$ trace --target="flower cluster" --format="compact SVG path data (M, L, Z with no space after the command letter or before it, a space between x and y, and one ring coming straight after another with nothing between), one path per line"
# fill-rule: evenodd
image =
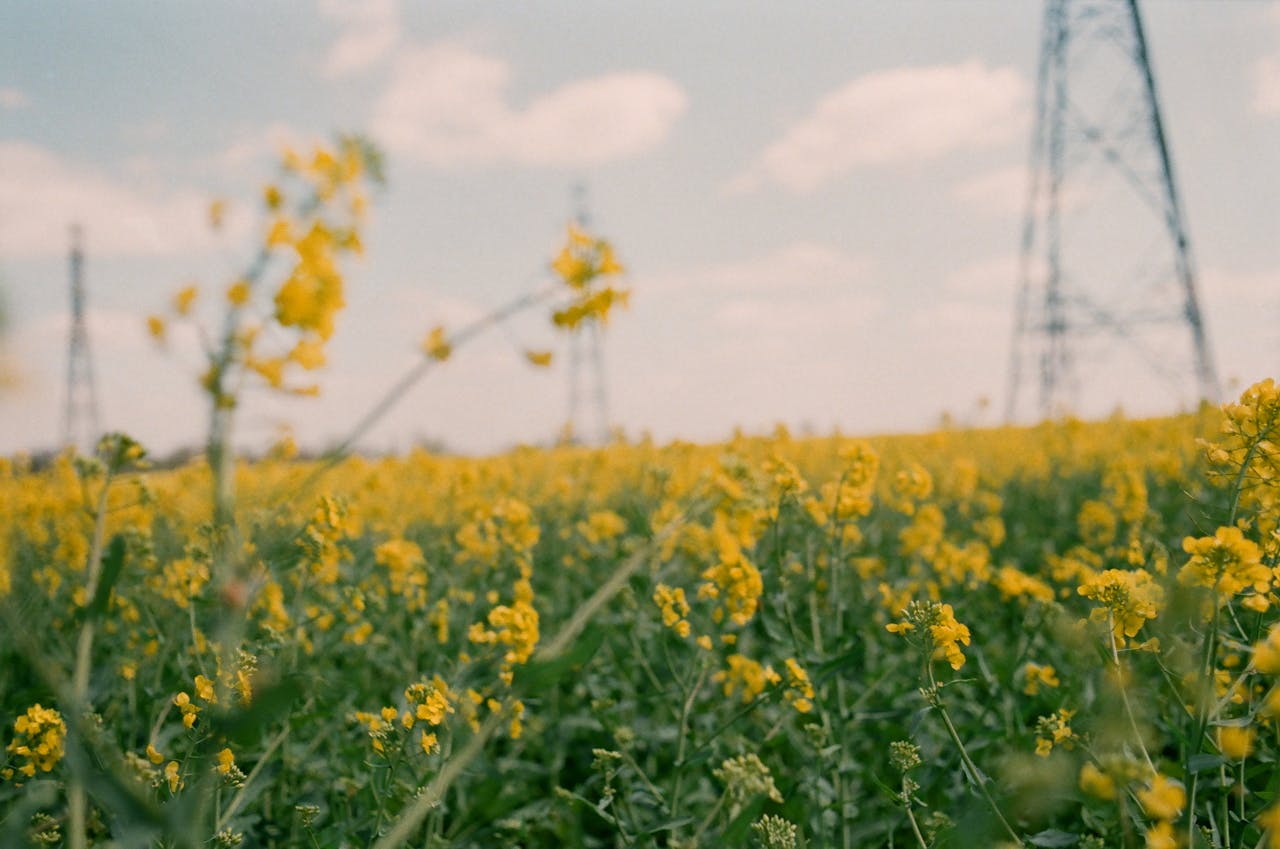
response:
M14 721L14 736L5 750L20 759L15 772L29 778L34 777L37 771L50 773L63 756L67 729L60 713L55 709L36 704L28 708L25 713ZM9 780L15 774L14 768L6 768L2 777Z

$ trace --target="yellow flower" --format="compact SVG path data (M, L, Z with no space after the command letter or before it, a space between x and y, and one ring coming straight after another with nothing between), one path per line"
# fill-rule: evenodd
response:
M940 654L956 671L964 665L966 659L958 645L970 645L970 633L968 627L954 619L954 613L950 604L941 604L938 621L929 627L935 647L935 656Z
M1259 672L1272 675L1280 674L1280 623L1271 626L1265 639L1254 646L1253 651L1253 667Z
M422 749L425 754L429 755L439 751L439 744L437 734L423 731L420 738L420 744Z
M326 359L323 345L317 340L305 338L298 341L286 358L307 370L313 370L325 366Z
M428 334L421 345L422 352L432 359L442 362L448 359L452 352L452 346L447 339L444 328L436 325Z
M198 698L207 703L216 703L217 700L214 682L204 675L197 675L194 680L195 689Z
M166 324L162 317L151 315L147 319L147 325L148 331L152 338L157 342L161 342L165 341L166 333Z
M1273 805L1257 817L1257 825L1264 829L1266 834L1266 849L1280 849L1280 802Z
M1109 569L1091 576L1078 586L1078 594L1100 603L1090 615L1096 621L1111 621L1113 633L1118 643L1123 644L1126 637L1134 637L1146 621L1157 616L1164 599L1163 590L1144 569L1130 570Z
M263 195L264 202L269 211L275 211L279 209L283 202L283 195L279 187L273 184L269 184L264 188Z
M233 306L239 307L248 302L250 295L250 287L247 281L243 280L239 280L228 288L226 295L228 302Z
M171 793L177 792L183 785L180 774L180 766L177 761L171 761L165 766L164 774Z
M1209 587L1229 597L1251 587L1258 593L1266 593L1270 587L1271 570L1261 562L1262 552L1253 541L1245 539L1240 527L1218 527L1213 537L1185 537L1182 549L1193 556L1179 572L1178 581L1185 585Z
M174 697L173 704L181 709L183 725L189 729L193 727L196 721L200 708L191 702L190 696L185 692L181 692Z
M1252 752L1256 732L1252 727L1232 726L1222 726L1217 729L1216 734L1218 746L1224 757L1233 760L1241 760L1249 756Z
M14 721L15 735L4 750L26 761L18 766L18 771L27 777L34 777L37 771L50 772L63 757L66 725L57 709L43 707L38 703L28 708L26 712Z
M234 755L230 748L223 748L217 755L217 770L220 774L225 775L229 774L235 763Z
M553 356L551 351L544 350L540 351L530 350L526 350L524 353L527 361L531 364L538 367L547 367L551 365Z
M146 750L147 759L153 764L158 765L164 760L164 756L155 748L153 744L149 743Z
M198 288L194 285L188 285L180 290L174 297L173 302L174 309L177 314L181 316L188 316L194 303L198 294Z
M1171 823L1162 820L1146 831L1145 840L1145 849L1177 849L1179 842Z
M269 228L266 240L267 247L272 247L291 244L293 240L291 225L287 219L281 218L276 218L272 222Z
M1182 812L1186 804L1186 793L1182 784L1161 774L1157 773L1147 786L1138 790L1136 795L1148 817L1170 821L1176 819Z
M1023 690L1024 694L1033 696L1038 694L1041 686L1052 688L1058 688L1060 683L1053 666L1047 665L1043 666L1033 662L1028 662L1024 670L1025 684Z
M1116 795L1116 784L1114 778L1100 770L1091 762L1086 761L1082 767L1079 776L1079 786L1082 791L1103 800L1113 800Z
M211 228L216 231L221 229L225 219L226 209L227 203L221 199L215 199L209 204L208 211L208 217Z

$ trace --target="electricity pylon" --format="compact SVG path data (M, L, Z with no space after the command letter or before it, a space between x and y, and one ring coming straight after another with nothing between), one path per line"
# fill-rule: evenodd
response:
M73 224L70 231L71 241L69 260L71 312L64 422L64 446L74 446L82 453L92 453L99 435L98 408L85 314L85 293L83 275L84 258L82 230L78 224Z
M567 428L569 436L575 441L605 445L610 439L607 390L603 360L602 335L598 320L590 320L582 323L569 334L569 386ZM590 220L586 199L586 187L580 183L572 188L575 225L583 230L589 230ZM588 429L587 414L583 409L589 403L594 415L594 429Z
M1196 291L1195 269L1137 0L1049 0L1045 5L1028 196L1021 243L1006 418L1016 420L1028 404L1023 385L1038 371L1037 413L1041 417L1083 412L1089 404L1156 401L1155 390L1164 407L1218 399L1219 387Z

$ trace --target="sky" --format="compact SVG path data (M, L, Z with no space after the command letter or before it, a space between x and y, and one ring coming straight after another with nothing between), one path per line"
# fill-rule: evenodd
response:
M583 185L591 229L613 242L633 298L600 337L609 422L632 438L713 440L784 424L796 432L876 433L999 423L1007 393L1019 246L1028 180L1042 7L1031 0L860 0L856 2L482 2L478 0L165 3L13 0L0 7L0 288L8 324L0 345L16 382L0 390L0 454L54 447L62 439L69 323L68 226L77 221L85 233L88 330L102 428L129 432L158 454L203 442L208 412L196 382L202 367L195 328L178 329L163 352L148 339L145 322L189 282L220 293L251 259L261 186L275 178L280 151L357 131L385 151L388 183L375 197L362 258L346 265L346 299L316 400L247 392L238 414L236 442L259 450L287 428L309 449L334 444L421 355L417 345L432 326L458 327L544 284ZM1143 5L1150 56L1191 243L1209 343L1226 393L1275 373L1280 353L1280 2L1164 0ZM542 312L525 314L467 345L413 388L359 443L369 451L402 451L423 442L472 454L549 441L569 415L569 344ZM1195 387L1157 378L1117 356L1084 359L1077 414L1163 414L1195 403ZM1115 243L1072 248L1097 260L1137 243L1125 224L1091 218ZM227 226L213 234L206 210L215 197L228 203ZM554 350L553 367L534 370L520 354L526 348ZM1101 176L1072 177L1082 209ZM217 319L206 295L195 314L208 327ZM599 422L584 414L578 430L594 434Z

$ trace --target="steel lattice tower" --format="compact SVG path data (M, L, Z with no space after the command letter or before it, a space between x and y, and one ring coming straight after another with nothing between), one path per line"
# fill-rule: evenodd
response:
M1096 404L1159 403L1164 408L1218 397L1218 382L1197 297L1194 266L1137 0L1046 0L1026 212L1022 234L1006 416L1011 421L1025 412L1030 374L1038 370L1038 416L1101 412Z
M98 409L85 315L85 296L83 276L84 257L82 231L79 225L71 225L70 270L71 321L70 327L63 445L74 446L83 453L93 452L99 434Z
M569 433L575 441L592 442L587 436L585 405L589 402L593 408L595 421L594 442L601 445L607 444L610 437L607 390L604 371L601 331L598 320L584 322L569 334L569 388L567 424ZM590 222L586 199L586 186L577 183L572 190L574 211L573 216L575 225L584 230L589 230ZM588 380L592 383L590 399L586 398Z

